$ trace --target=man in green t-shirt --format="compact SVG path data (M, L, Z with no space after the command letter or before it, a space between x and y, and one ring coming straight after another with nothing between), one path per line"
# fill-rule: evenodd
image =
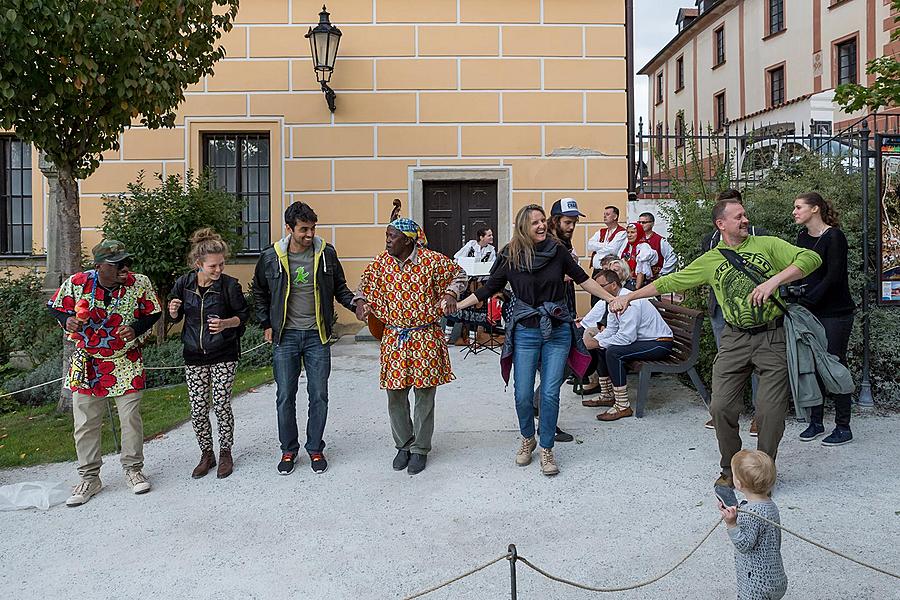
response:
M717 201L713 210L713 223L722 236L718 245L698 258L681 271L664 276L635 292L613 299L609 310L619 312L626 309L630 301L690 289L704 284L710 285L722 309L726 323L713 369L711 412L720 449L722 473L716 484L732 486L731 459L741 448L738 421L748 376L755 371L759 377L757 400L758 448L775 459L790 401L785 338L782 312L770 298L778 295L778 286L803 278L822 264L817 253L794 246L776 237L749 235L749 223L743 205L734 198ZM731 249L768 276L768 280L758 285L728 262L720 249Z

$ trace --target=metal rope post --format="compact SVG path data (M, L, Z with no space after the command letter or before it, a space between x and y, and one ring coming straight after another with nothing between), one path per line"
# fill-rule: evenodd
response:
M869 216L868 212L870 197L868 175L869 177L869 140L870 132L867 120L862 122L860 155L862 182L862 207L863 235L862 254L864 278L862 302L863 363L859 397L859 407L865 409L874 408L874 401L871 389L870 378L870 339L869 316L869 298L870 292L869 269Z
M518 557L516 547L513 543L508 546L510 566L510 580L511 600L517 600L517 581L516 564Z

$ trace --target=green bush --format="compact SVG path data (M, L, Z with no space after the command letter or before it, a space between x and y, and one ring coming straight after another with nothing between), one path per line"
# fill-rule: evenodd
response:
M195 230L210 226L226 240L233 254L241 250L242 240L237 230L241 225L241 213L244 201L236 196L214 187L207 172L196 177L189 171L185 180L177 175L171 175L164 179L157 174L158 186L148 188L143 171L135 183L128 184L128 192L107 200L104 214L103 237L121 240L134 256L134 271L145 275L151 280L160 298L165 299L177 278L188 270L186 259L190 246L189 238ZM163 318L169 320L167 312Z
M857 305L861 304L864 281L862 257L862 218L861 173L848 173L838 161L821 160L814 156L806 156L785 168L773 169L759 185L742 190L751 225L764 227L772 233L794 244L800 228L794 224L791 214L794 199L803 192L816 191L831 201L841 217L841 227L847 238L849 248L848 263L851 294ZM664 201L661 210L670 222L670 242L686 264L702 252L698 241L712 229L711 210L714 196L728 184L721 179L713 188L697 180L677 187L674 199ZM897 375L896 357L900 355L900 322L896 308L874 307L874 298L870 312L871 383L877 404L884 407L900 408L900 382ZM863 342L861 328L861 314L858 310L849 350L849 362L858 384L861 373ZM712 361L715 355L715 345L708 322L702 340L699 370L706 381L710 381ZM876 228L877 210L870 210L869 253L871 263L869 269L871 278L875 272ZM708 289L701 289L686 294L685 304L706 311ZM872 190L871 203L875 204L874 175L870 175Z
M0 314L4 314L4 322L0 330L0 364L7 363L11 352L24 351L33 364L39 364L51 356L59 354L62 348L62 332L57 323L47 310L47 297L42 290L42 280L37 274L29 273L15 276L8 270L0 274Z

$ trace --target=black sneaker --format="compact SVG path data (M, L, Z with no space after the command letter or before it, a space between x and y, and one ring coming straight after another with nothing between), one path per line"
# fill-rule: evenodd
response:
M824 446L836 446L846 444L852 441L853 437L851 430L847 427L837 426L834 431L820 442Z
M418 474L425 469L427 459L426 455L412 453L409 459L407 472L412 475Z
M288 475L292 473L294 469L294 466L297 460L297 455L293 453L285 452L282 456L277 468L279 475Z
M318 474L324 473L328 469L328 464L323 453L314 453L310 455L311 467L314 472Z
M564 431L557 427L554 438L556 442L570 442L574 441L574 436Z
M410 460L410 454L409 450L403 449L399 449L393 461L392 466L395 471L401 471L407 468L407 466Z
M812 441L824 435L824 425L815 423L810 423L808 427L804 431L800 433L799 438L800 440L805 442Z

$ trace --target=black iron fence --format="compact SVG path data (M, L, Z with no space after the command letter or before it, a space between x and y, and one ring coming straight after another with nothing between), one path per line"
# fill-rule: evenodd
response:
M637 195L645 197L662 197L672 194L678 186L701 182L712 188L727 187L741 190L759 183L776 168L788 166L811 154L839 164L849 173L858 172L863 166L863 144L869 143L869 157L875 157L871 142L875 133L900 131L900 114L872 115L854 122L837 133L831 133L831 123L813 122L809 124L784 123L753 127L725 123L718 129L710 125L687 129L679 120L674 130L658 125L655 131L645 131L643 121L639 122L633 168ZM874 159L867 160L870 169Z

